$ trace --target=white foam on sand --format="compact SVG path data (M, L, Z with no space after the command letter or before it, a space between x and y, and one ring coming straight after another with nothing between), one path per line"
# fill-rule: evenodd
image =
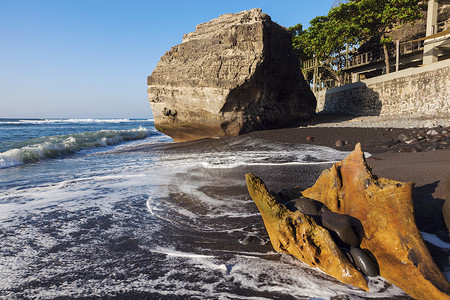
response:
M267 293L286 295L297 298L306 298L327 299L341 295L346 295L354 299L359 297L370 298L383 297L387 298L403 294L400 289L387 283L382 277L371 278L369 284L371 291L367 293L354 287L342 284L317 269L313 269L287 255L281 255L279 260L275 261L262 258L255 255L238 255L228 260L222 261L218 258L213 256L179 252L168 249L164 250L158 249L157 253L162 252L172 259L176 260L176 264L184 267L177 270L177 274L183 273L196 268L204 271L205 275L215 271L220 273L214 275L216 281L200 292L203 297L213 297L221 294L217 287L232 282L238 282L241 289L257 291L262 294ZM169 278L160 278L155 282L150 283L166 286L176 284L176 290L180 291L178 295L196 295L191 286L183 282L165 281ZM175 273L171 273L171 278L176 278ZM233 297L241 297L236 295Z
M204 190L205 186L225 187L245 184L244 180L209 178L203 164L232 166L246 161L250 164L271 163L289 164L293 160L305 159L305 163L322 163L316 160L336 160L346 154L333 150L323 150L329 154L320 155L322 148L308 147L308 156L301 156L301 146L293 150L294 156L288 151L280 152L282 147L266 145L266 150L221 153L217 162L214 152L204 154L170 155L136 154L95 156L57 162L61 173L43 172L43 177L48 176L50 181L0 190L0 229L11 230L2 241L0 256L0 289L5 297L15 298L14 290L17 286L26 287L23 296L33 298L74 297L102 297L116 293L137 292L153 293L155 297L177 297L265 299L287 295L297 298L329 299L336 296L375 298L403 295L400 289L389 285L381 278L370 279L370 294L341 283L319 271L311 268L289 256L266 251L258 252L246 251L238 239L247 234L258 234L263 228L251 226L257 217L257 210L246 194L232 195L212 195ZM235 240L236 246L222 248L218 245L196 244L186 251L179 238L166 235L178 232L179 227L198 235L216 233ZM140 269L139 263L153 257L154 269ZM55 286L44 281L53 279L68 278ZM74 166L75 178L67 179L67 172ZM119 240L124 237L136 242L125 243L124 250ZM36 166L24 166L24 174L40 167ZM129 253L143 257L128 257ZM93 272L99 276L84 276ZM114 250L119 252L118 256L112 256ZM110 246L119 248L111 251Z
M377 284L372 284L370 294L351 286L343 285L319 270L310 268L305 264L287 255L282 255L281 260L277 263L272 263L269 261L257 258L240 258L233 268L231 274L235 274L238 280L249 288L256 289L260 289L272 292L277 292L291 295L295 297L322 298L327 299L340 295L372 297L373 296L380 297L380 296L387 297L400 293L399 289L392 286L384 291L378 287L384 280L380 278L376 279ZM265 280L266 282L263 286L259 281L261 274L265 274Z
M96 204L105 209L112 211L111 202L109 201L115 197L120 198L121 196L130 195L128 191L132 191L133 186L141 186L142 181L148 182L144 174L117 174L113 175L89 176L82 178L57 182L29 188L18 188L14 190L9 190L5 192L0 192L0 220L5 220L11 218L16 214L27 212L31 212L47 208L54 209L55 206L63 206L67 209L77 209ZM101 193L102 190L106 191L108 190L117 192L111 194Z
M256 253L236 254L233 258L223 259L215 255L194 253L180 251L170 248L157 247L149 250L152 254L163 255L159 260L163 260L168 267L161 276L155 277L148 274L141 274L130 281L124 280L118 280L113 277L99 281L95 280L69 282L65 282L58 288L65 291L64 295L69 296L85 295L98 296L110 294L117 291L124 292L142 292L155 293L160 296L197 297L207 298L272 299L273 295L288 295L295 298L308 299L328 299L339 296L346 296L350 299L387 298L403 294L399 288L388 284L382 277L371 278L369 282L370 292L366 292L353 287L340 283L317 269L312 269L299 261L287 255L281 255L273 253ZM59 296L58 290L53 289L43 290L36 290L36 295L43 298ZM262 257L269 255L278 256L279 260L268 260ZM253 291L261 296L249 295L249 291ZM185 279L194 276L190 281Z
M98 251L106 251L105 242L109 239L131 235L127 232L133 227L133 233L141 237L150 239L153 232L160 230L158 222L153 222L150 227L136 217L141 214L138 204L144 205L148 195L158 194L158 187L167 180L141 166L137 173L134 165L129 168L120 158L121 164L113 168L114 162L104 170L89 167L77 174L78 178L34 185L30 187L22 186L0 192L0 228L2 235L2 245L0 253L0 289L2 296L15 298L14 290L19 286L33 285L23 290L23 297L47 299L60 296L103 295L107 292L119 291L122 287L126 290L132 290L135 284L143 284L148 279L144 276L141 283L139 276L130 275L129 281L101 275L99 280L80 278L52 286L40 282L61 277L70 278L80 274L89 273L92 266L96 266L95 272L108 274L112 272L109 266L121 264L120 261L108 260L107 255L101 259L94 258ZM49 178L57 178L61 175L48 173ZM37 167L30 166L25 169L31 171ZM132 222L136 222L139 226L134 228ZM126 273L117 266L119 272Z
M197 166L204 168L218 168L227 169L241 166L262 165L266 166L275 165L301 165L316 164L333 163L343 159L349 153L332 149L327 147L306 145L284 144L275 143L271 144L267 142L256 141L250 149L242 149L237 146L230 146L231 149L219 149L212 147L210 150L200 154L195 153L191 154L187 153L182 154L170 155L170 159L178 161L180 167Z
M170 257L178 257L195 259L214 258L214 256L212 255L205 255L190 253L179 251L173 250L175 249L163 248L160 247L155 249L150 249L150 252L164 254Z
M450 244L443 241L436 235L425 232L421 232L421 234L424 240L434 245L443 249L450 250Z

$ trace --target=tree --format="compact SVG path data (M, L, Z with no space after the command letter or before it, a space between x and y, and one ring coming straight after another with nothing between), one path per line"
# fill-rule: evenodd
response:
M389 57L388 46L393 39L388 35L394 27L399 27L406 23L414 21L422 17L421 10L423 8L420 0L350 0L341 2L330 10L327 16L319 16L310 21L311 26L307 30L303 30L301 23L291 28L293 45L298 51L301 58L310 57L316 57L323 60L341 52L349 45L360 44L373 38L378 38L383 49L386 68L386 72L389 73Z
M339 72L344 66L343 58L339 54L348 47L358 42L357 34L358 30L355 25L345 23L329 16L319 16L310 21L310 26L307 30L303 30L301 24L291 27L293 47L297 50L300 60L304 61L309 59L316 58L320 61L325 62L328 66L326 73L330 76L336 79L342 84L344 79ZM336 64L341 66L336 69L329 66L333 64L336 68Z
M389 34L394 27L399 27L407 23L412 22L423 17L421 13L422 8L421 0L351 0L346 3L342 3L338 6L329 11L329 18L345 23L344 27L353 27L360 31L357 33L359 41L368 40L374 37L378 37L382 46L383 50L386 67L386 74L390 71L388 45L393 41ZM354 38L355 32L349 30L349 37Z
M319 16L310 21L310 27L306 30L302 30L301 24L289 28L294 37L292 37L293 47L298 51L300 58L310 58L315 57L320 60L324 60L332 56L341 52L345 48L346 44L351 44L357 42L356 33L352 34L348 31L354 30L354 26L348 26L339 21L328 16Z

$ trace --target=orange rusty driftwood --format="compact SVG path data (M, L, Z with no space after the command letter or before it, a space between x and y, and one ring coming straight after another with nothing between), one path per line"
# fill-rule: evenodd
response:
M361 243L361 247L370 250L378 262L381 276L397 285L410 295L419 299L450 299L448 294L450 287L448 282L434 262L428 250L416 225L413 210L412 195L413 183L404 183L374 176L366 162L359 143L352 152L343 160L333 165L330 169L323 172L313 187L302 192L303 196L320 201L333 211L342 214L346 214L356 218L361 222L364 230L364 236Z
M353 152L344 159L323 172L315 184L302 192L303 196L322 202L332 211L358 219L364 229L360 247L371 252L376 259L381 276L400 287L408 294L417 299L449 299L450 285L434 262L416 225L413 212L412 193L414 183L405 183L374 176L358 143ZM315 266L345 283L351 284L367 291L367 280L347 259L333 241L327 230L316 224L313 218L298 211L292 213L270 195L264 183L252 174L246 174L246 180L250 195L257 205L261 213L274 249L279 252L289 253L311 266Z
M317 267L323 271L347 284L351 284L367 291L369 290L366 278L348 261L345 255L334 242L328 230L317 224L313 218L299 211L291 212L285 206L281 204L270 194L262 180L252 174L247 174L246 179L249 192L261 213L266 228L273 246L276 251L282 253L288 253L312 267Z

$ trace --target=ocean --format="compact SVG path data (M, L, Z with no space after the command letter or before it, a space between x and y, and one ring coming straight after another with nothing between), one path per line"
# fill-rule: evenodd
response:
M210 139L185 143L176 143L155 129L153 120L111 119L0 119L0 299L118 298L139 299L362 299L378 298L403 299L405 293L380 277L370 278L370 294L343 284L316 269L312 269L290 256L274 252L257 209L247 192L244 177L245 173L252 172L264 179L274 191L299 185L310 186L322 170L349 154L324 147L276 143L256 138L250 134L238 138Z

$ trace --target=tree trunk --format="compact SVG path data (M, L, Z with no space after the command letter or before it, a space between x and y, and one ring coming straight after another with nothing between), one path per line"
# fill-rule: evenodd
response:
M343 74L339 74L337 77L338 79L339 86L343 86L345 84L344 77L344 73L341 73Z
M383 49L385 62L386 68L386 74L389 74L390 73L390 69L389 56L387 45L386 43L383 43Z

